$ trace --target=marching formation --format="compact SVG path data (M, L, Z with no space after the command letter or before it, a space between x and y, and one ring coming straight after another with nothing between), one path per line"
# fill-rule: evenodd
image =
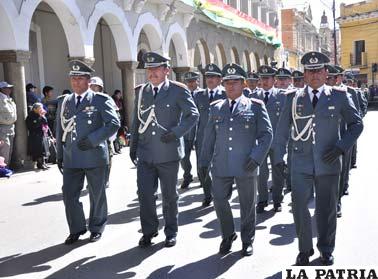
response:
M164 222L165 247L175 247L178 234L178 173L180 165L184 171L182 189L188 188L196 174L203 190L203 207L208 207L213 203L220 227L222 238L219 249L220 255L229 253L237 236L234 225L234 220L229 202L235 183L240 203L242 256L253 255L253 243L255 236L256 214L263 214L271 202L276 213L281 212L284 188L291 193L293 214L300 251L295 261L296 265L308 265L310 257L314 254L311 218L308 206L310 200L314 198L316 207L317 246L323 265L333 265L337 218L342 216L341 205L342 197L348 194L349 169L353 167L357 149L356 142L363 129L362 119L367 111L367 102L363 93L354 87L354 79L338 66L330 65L328 57L321 53L313 51L302 56L304 72L278 68L273 65L263 65L255 72L247 72L234 62L221 68L213 63L206 65L202 72L206 89L199 88L201 73L187 72L184 76L184 84L168 79L170 68L170 59L153 52L146 52L142 58L146 72L147 82L136 87L130 142L130 158L137 170L137 192L140 208L140 219L142 235L138 245L146 249L153 244L152 239L158 235L158 219L156 209L156 193L160 184ZM102 92L102 83L95 79L90 79L93 70L83 62L76 60L70 63L70 79L74 93L61 97L59 101L56 124L57 154L58 164L63 174L63 194L67 220L70 232L65 244L73 244L89 229L91 242L101 239L107 220L107 206L105 189L109 178L109 140L121 126L114 101ZM84 181L87 177L90 201L90 214L87 228L83 211L79 198ZM195 148L197 171L195 175L190 159ZM271 190L268 181L271 173L272 181Z

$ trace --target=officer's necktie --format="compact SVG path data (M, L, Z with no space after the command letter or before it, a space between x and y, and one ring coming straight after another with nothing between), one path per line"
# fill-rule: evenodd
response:
M159 88L157 87L155 87L153 88L154 92L154 96L153 94L154 97L155 99L158 93Z
M192 97L194 97L194 91L192 91L190 92Z
M231 102L230 109L231 114L232 113L236 102L237 101L233 100Z
M268 91L264 93L265 95L264 100L263 100L265 104L266 105L269 99L269 92Z
M313 108L315 108L318 101L318 98L317 93L320 91L316 90L313 90L312 93L313 93L313 97L312 102Z
M214 98L214 92L215 91L211 90L210 91L209 103L213 102Z
M82 96L78 95L80 96L77 96L76 108L78 108L79 104L80 106Z

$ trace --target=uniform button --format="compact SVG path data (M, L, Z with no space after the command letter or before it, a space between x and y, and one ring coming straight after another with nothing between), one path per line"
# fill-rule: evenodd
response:
M77 140L75 139L77 138L73 138L73 141Z
M156 132L154 131L153 130L152 135L156 135Z
M155 126L157 124L153 123L152 122L152 126Z
M234 129L231 127L228 129L231 131Z
M315 114L313 114L312 117L313 119L315 116Z
M314 128L316 125L316 123L311 124L313 125Z
M297 146L296 148L295 146L294 150L298 150Z
M229 141L232 141L232 137L229 137Z
M75 120L76 116L76 115L74 115L73 117Z
M229 147L229 151L232 151L232 147Z
M230 118L230 121L233 121L233 118Z
M315 142L315 141L313 141L312 143L314 146Z

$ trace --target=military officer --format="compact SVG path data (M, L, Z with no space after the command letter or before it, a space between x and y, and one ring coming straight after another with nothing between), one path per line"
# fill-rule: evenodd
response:
M298 88L303 88L305 85L304 76L303 72L299 71L300 70L296 70L292 72L292 79L293 87Z
M204 72L206 85L207 86L206 90L196 94L194 98L195 103L199 110L200 116L197 127L195 143L196 152L197 156L197 161L200 156L203 142L204 135L204 131L207 124L210 108L210 103L216 100L220 99L224 99L226 96L225 92L220 84L222 80L222 73L218 66L212 63L205 66ZM205 207L209 206L212 200L211 188L212 182L211 178L208 173L206 176L199 176L200 182L204 192L204 199L202 205Z
M263 102L261 100L245 97L242 93L246 73L238 64L226 64L222 71L223 81L227 95L227 99L212 103L208 123L206 127L200 161L200 172L207 173L208 169L212 163L211 171L213 179L213 186L214 204L223 237L219 251L222 255L229 252L233 242L237 237L235 232L233 218L229 202L232 192L232 186L235 181L238 192L240 204L241 216L242 255L249 256L253 253L252 245L255 234L255 208L258 168L262 163L269 149L272 139L272 130L268 115Z
M143 235L139 242L139 247L146 247L151 245L151 239L157 235L159 222L156 211L156 204L155 193L157 189L159 179L161 188L165 226L164 232L166 236L165 247L171 247L175 245L178 228L178 196L176 188L179 162L184 156L184 142L183 137L197 123L199 115L190 93L186 85L167 79L170 70L169 59L154 52L147 52L142 57L147 73L148 82L136 88L136 94L133 119L131 130L130 158L137 166L137 178L138 196L140 207L140 218Z
M275 77L276 78L275 87L284 90L286 90L291 88L291 83L292 81L291 76L292 74L288 69L284 68L278 68Z
M246 86L244 90L243 89L243 94L247 97L249 97L257 91L260 89L257 86L259 79L259 77L257 73L253 72L249 72L247 73Z
M320 252L320 259L323 265L332 265L334 261L332 254L335 246L336 224L336 206L338 198L338 186L341 167L340 155L346 152L355 142L363 129L361 118L350 97L343 91L325 85L327 74L325 66L329 62L329 58L323 54L315 51L307 52L302 58L301 62L305 69L304 73L307 86L303 89L288 92L284 109L279 120L273 144L274 156L274 164L282 164L289 136L293 139L292 167L291 171L293 215L299 243L299 253L296 260L296 265L308 265L310 256L314 254L312 239L311 217L308 207L308 202L315 186L315 199L318 240L317 247ZM342 117L347 124L347 131L340 138L339 127L339 122ZM292 124L294 128L294 132L289 128Z
M185 154L184 158L180 161L182 169L184 170L183 179L181 186L182 189L186 189L193 180L193 177L191 173L192 165L190 161L190 157L192 149L193 149L196 131L196 126L193 126L188 133L184 135ZM192 97L193 97L199 92L204 92L199 86L199 74L195 72L188 72L184 74L184 81L188 88Z
M83 62L78 60L72 60L70 64L70 81L74 93L60 97L57 114L56 125L57 155L58 167L63 169L63 194L66 216L70 233L64 244L71 244L77 241L81 235L87 232L85 217L82 206L79 200L85 176L88 182L90 203L90 209L88 229L91 233L89 241L94 242L100 239L107 220L107 205L105 189L105 179L107 166L109 162L108 149L106 139L116 132L121 125L111 100L107 95L93 92L89 87L90 83L90 75L95 71Z
M5 164L10 165L11 161L12 152L15 133L15 123L17 119L17 113L16 104L10 96L13 86L4 81L0 82L0 156L4 157Z
M266 65L262 65L258 71L261 81L262 88L252 96L263 101L266 107L272 125L273 133L274 135L277 125L277 123L285 101L285 95L280 92L280 90L274 87L276 71L275 69ZM258 202L256 210L257 213L264 213L264 208L268 206L269 197L268 188L269 171L268 162L268 156L271 162L273 154L270 149L267 156L263 161L260 168L260 172L258 184ZM281 203L283 198L282 191L283 193L284 177L284 170L283 166L276 166L272 164L272 196L274 207L274 211L278 212L282 211Z

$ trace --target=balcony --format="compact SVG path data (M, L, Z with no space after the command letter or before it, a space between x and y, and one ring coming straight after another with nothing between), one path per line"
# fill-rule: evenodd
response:
M357 66L361 68L364 68L368 66L367 59L367 52L362 52L358 54L356 54L350 53L350 65L353 66Z

